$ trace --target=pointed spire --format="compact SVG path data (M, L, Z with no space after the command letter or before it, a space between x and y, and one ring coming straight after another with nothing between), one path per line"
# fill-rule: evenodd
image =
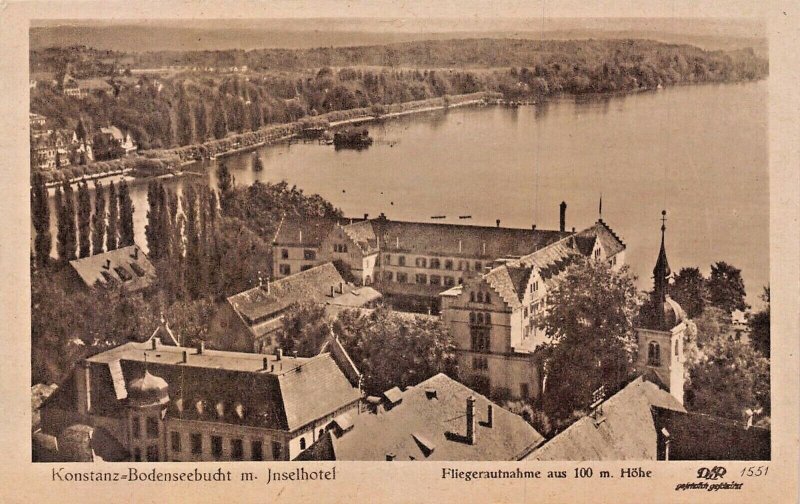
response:
M665 232L666 228L665 224L666 220L666 210L662 210L662 219L661 233L662 233L660 250L656 265L653 272L657 285L660 280L667 280L671 275L671 271L668 262L665 249Z

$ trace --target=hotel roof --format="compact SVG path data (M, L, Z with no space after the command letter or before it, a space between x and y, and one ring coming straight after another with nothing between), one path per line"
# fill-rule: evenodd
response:
M657 455L657 437L656 426L653 415L653 407L681 412L685 412L683 406L671 395L653 383L639 377L601 404L597 419L588 416L581 418L529 455L525 460L564 460L575 461L598 460L655 460Z
M339 366L334 355L327 352L308 358L220 351L205 349L200 353L194 348L167 346L149 340L144 343L128 343L87 359L96 382L97 397L94 401L99 414L120 414L132 382L143 376L145 371L166 381L169 387L168 415L182 419L237 424L288 431L294 430L359 400L362 394Z
M394 454L396 461L421 460L517 460L544 440L541 435L522 418L492 403L486 398L443 374L439 374L401 392L397 390L388 391L392 407L376 414L366 413L351 416L352 427L335 432L330 430L299 457L306 460L385 460L388 454ZM466 403L469 396L475 397L475 442L471 445L464 441L466 430ZM489 404L493 406L493 418L491 426L486 423Z
M137 245L132 245L80 259L73 260L69 263L87 287L91 288L97 285L108 286L115 284L120 285L126 290L135 291L149 287L156 278L155 268L146 256Z

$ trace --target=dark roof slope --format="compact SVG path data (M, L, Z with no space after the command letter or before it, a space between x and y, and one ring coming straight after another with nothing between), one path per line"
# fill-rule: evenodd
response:
M486 398L441 373L402 392L401 399L389 411L381 411L377 414L367 413L352 416L353 427L344 432L331 430L300 456L305 459L368 460L385 460L387 453L393 453L398 461L419 460L518 460L544 439L522 418L492 403ZM469 396L475 397L475 444L471 445L458 438L466 435L466 401ZM491 428L486 425L487 406L493 404L493 420Z
M350 222L350 219L313 217L308 218L292 217L286 216L281 222L273 242L276 245L297 246L318 247L329 234L337 223L344 225Z
M69 264L74 269L86 286L91 288L98 284L103 286L120 285L126 290L135 291L143 289L151 285L156 277L156 272L154 267L141 249L136 244L80 259L71 260Z
M581 418L529 455L526 460L551 460L574 461L599 460L657 460L657 433L652 411L654 407L684 412L684 408L674 397L654 384L639 377L617 393L602 403L601 408L602 413L595 418L588 416Z
M230 297L227 300L237 312L244 316L250 324L257 323L297 302L324 302L330 298L331 286L336 290L346 283L332 263L326 263L284 278L270 282L268 286L256 287Z
M571 234L565 232L542 230L446 224L393 221L379 218L371 220L380 241L379 248L386 252L401 252L424 255L435 255L460 257L482 257L494 259L504 257L522 256Z
M344 225L343 229L347 236L357 244L362 253L367 254L371 254L378 251L377 237L374 231L374 228L371 221L359 221L345 226Z
M149 373L164 379L168 383L170 403L168 414L178 418L247 425L258 427L291 431L358 400L361 394L358 388L352 385L328 352L311 358L297 358L284 356L279 360L273 355L205 350L200 355L192 348L158 345L154 350L150 342L140 343L131 342L87 359L92 369L95 406L99 414L119 412L132 382L144 374L146 365ZM182 362L184 351L187 355L187 363Z

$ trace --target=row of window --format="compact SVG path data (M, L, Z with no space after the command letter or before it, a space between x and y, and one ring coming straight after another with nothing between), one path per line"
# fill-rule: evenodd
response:
M285 264L281 263L279 266L279 272L282 276L286 276L291 275L292 271L291 272L291 267L289 264ZM301 265L300 271L305 271L312 268L314 265Z
M425 285L433 285L437 286L442 285L448 287L452 287L456 285L456 278L449 276L431 275L429 276L425 274L416 274L413 283ZM408 274L404 272L400 272L384 271L383 276L384 281L390 282L395 281L398 283L408 283ZM462 284L462 279L458 278L458 283Z
M470 302L484 303L491 304L491 298L489 293L470 291Z
M465 271L470 271L470 260L460 260L457 262L451 259L428 258L424 257L417 257L415 260L415 266L418 268L439 269ZM386 253L384 260L385 265L389 265L406 266L406 256L401 255L397 256L395 265L392 262L392 256ZM474 271L481 271L483 267L482 261L474 261Z
M244 441L240 438L233 438L229 440L230 447L231 460L243 460L244 456ZM219 459L223 457L223 444L224 440L222 436L210 435L210 452L214 458ZM250 440L250 460L256 461L260 461L264 460L264 449L262 440ZM203 447L203 435L200 433L190 433L189 438L190 444L189 449L192 454L201 454L204 452ZM181 433L177 431L170 431L170 442L172 453L179 453L183 450ZM271 446L272 450L272 460L282 460L282 444L277 441L273 441Z
M159 460L158 446L155 444L146 447L146 461L151 462L158 462ZM133 455L134 457L134 461L138 462L142 461L142 455L140 447L135 447Z
M316 250L310 249L303 249L303 256L304 260L316 260ZM281 259L289 259L289 250L284 248L285 249L281 249ZM344 250L346 253L346 245Z
M660 344L654 341L650 341L648 345L648 366L661 366L661 349ZM679 343L677 339L674 343L674 353L677 358L680 353Z
M333 252L338 253L347 253L348 249L346 244L333 244Z
M469 323L472 325L491 325L491 320L490 313L474 312L469 312Z

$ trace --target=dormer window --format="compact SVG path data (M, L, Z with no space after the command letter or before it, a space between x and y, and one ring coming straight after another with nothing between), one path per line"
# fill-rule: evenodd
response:
M143 277L145 276L145 272L144 270L139 264L135 263L130 263L130 266L133 272L139 277Z
M130 281L133 277L131 273L121 266L116 266L114 270L118 276L123 282Z

